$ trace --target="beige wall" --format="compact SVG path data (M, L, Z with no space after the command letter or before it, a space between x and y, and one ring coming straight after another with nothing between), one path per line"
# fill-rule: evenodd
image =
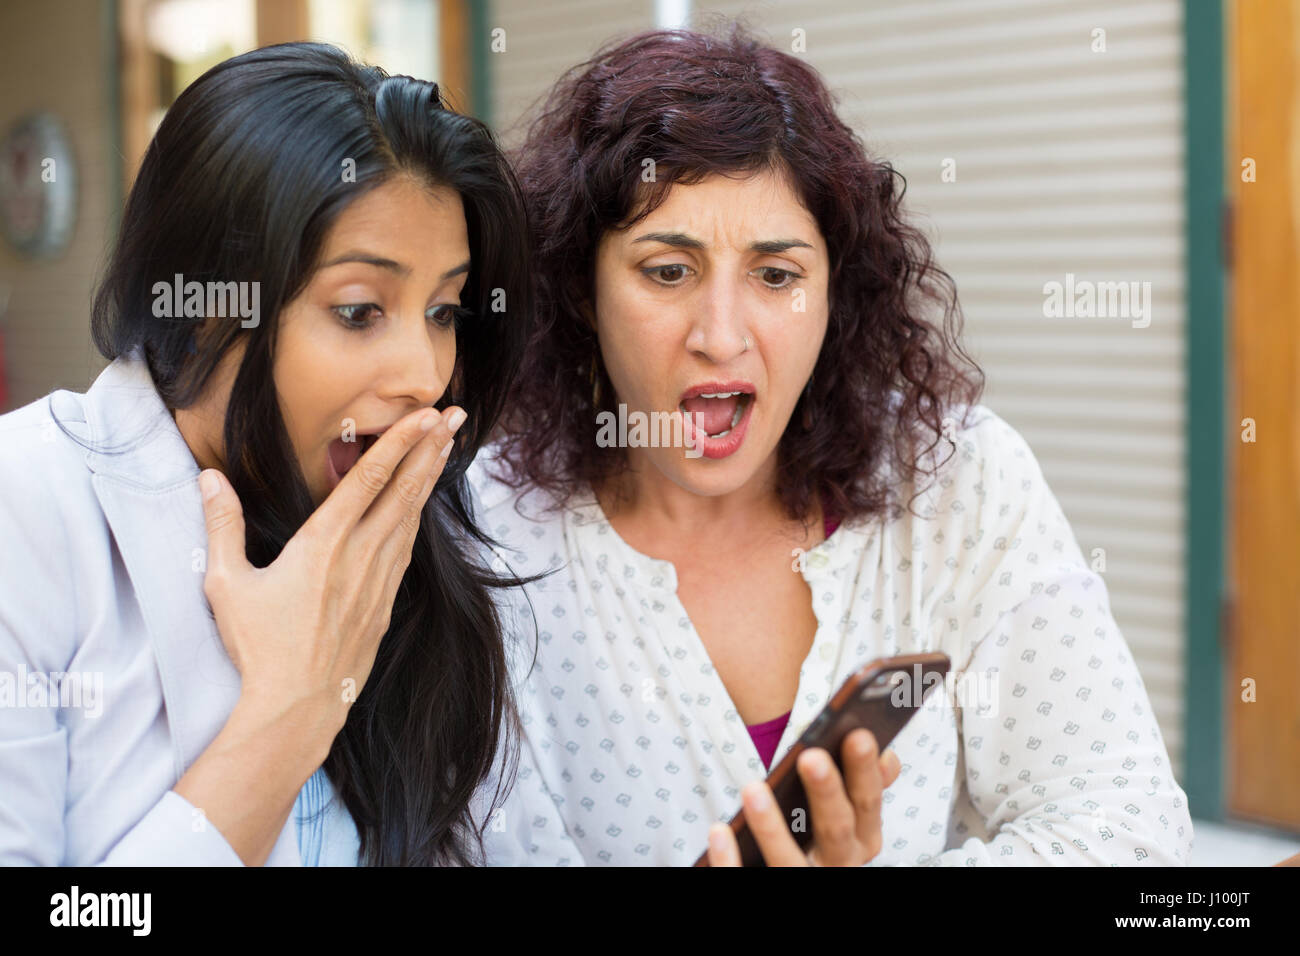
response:
M76 224L70 245L58 258L36 261L26 258L0 239L0 302L8 295L8 308L0 318L9 391L7 410L26 404L57 388L84 390L103 364L89 337L89 306L95 280L103 268L115 198L112 183L117 169L112 163L109 67L104 41L105 5L95 0L5 0L0 5L0 129L6 130L17 118L39 108L53 111L69 128L79 181Z
M563 71L590 57L604 42L654 28L653 0L566 0L544 5L532 0L491 0L488 21L489 29L504 31L505 49L490 53L492 121L508 146L517 145L524 132L521 124L540 104L540 100Z

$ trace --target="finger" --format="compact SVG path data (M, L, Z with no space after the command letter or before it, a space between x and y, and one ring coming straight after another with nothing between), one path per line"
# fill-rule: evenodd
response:
M767 784L759 780L746 786L742 792L745 820L767 865L772 866L808 866L807 858L796 842Z
M854 865L861 862L855 806L850 799L841 776L830 755L823 748L811 748L799 756L797 769L808 795L814 843L813 857L818 864L829 866Z
M395 530L384 538L379 551L380 568L390 568L390 583L394 593L410 557L412 548L431 494L454 445L454 440L449 440L444 443L433 468L410 508L402 514ZM435 447L441 438L439 429L435 428L425 440ZM419 467L413 460L412 467Z
M881 757L882 786L886 789L896 783L901 771L901 760L893 749L887 749Z
M722 823L715 823L710 829L709 833L707 859L710 867L741 867L741 856L738 843L729 825Z
M221 593L230 583L232 578L250 567L246 554L245 527L242 506L235 491L223 474L215 469L206 469L199 475L199 481L207 533L207 548L205 582L205 592L212 601L214 591Z
M408 550L419 523L419 517L433 485L440 474L454 445L454 434L465 421L466 413L457 407L444 411L441 419L400 465L390 482L361 523L363 533L385 543L394 535L402 537ZM364 456L353 469L364 464Z
M372 504L387 487L402 461L416 444L441 422L442 417L435 409L422 409L408 415L386 430L346 474L304 526L325 529L333 536L349 534Z
M388 569L381 595L385 609L390 610L412 559L413 548L429 497L436 482L437 472L428 479L420 496L420 509L406 515L399 521L398 528L382 542L376 561L377 573L383 573L383 569Z
M384 611L390 613L397 593L412 559L412 550L431 494L454 447L454 434L466 418L460 409L450 410L447 431L451 432L438 455L434 466L412 507L401 515L396 528L382 539L376 560L379 573L388 568L380 597ZM435 428L424 440L436 446L441 437L441 429ZM412 468L418 468L419 464L412 460ZM422 451L422 446L417 446L416 452Z
M382 608L390 613L399 589L411 562L413 541L405 538L404 532L400 537L396 534L383 545L377 560L378 573L385 573L381 594Z
M866 849L868 861L879 853L882 841L882 793L885 785L882 777L881 766L882 758L878 755L875 737L866 729L857 729L845 737L841 753L848 790L856 811L856 835Z

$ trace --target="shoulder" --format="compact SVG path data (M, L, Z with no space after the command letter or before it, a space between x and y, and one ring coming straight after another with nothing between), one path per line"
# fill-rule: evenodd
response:
M973 585L994 577L999 583L1031 582L1084 563L1074 533L1031 448L1021 433L986 406L973 406L967 424L957 427L952 442L941 442L947 449L956 449L918 503L917 514L934 520L910 525L914 540L931 541L932 559L961 574Z
M56 392L0 417L0 521L28 526L45 525L60 520L81 503L95 500L84 446L78 443L86 438L87 428L80 394L64 391Z
M955 443L961 462L968 465L976 465L982 469L1006 463L1010 460L1022 460L1033 456L1026 441L1019 431L985 404L954 406L942 420L944 435Z
M918 471L908 480L895 483L896 494L889 513L882 518L883 529L896 547L922 556L922 565L941 576L954 572L969 573L975 566L1015 557L1023 551L1033 556L1073 557L1078 549L1071 528L1026 439L1021 433L986 405L956 406L943 419L943 436L918 458Z
M493 444L482 449L467 470L466 476L470 489L475 520L481 530L499 544L513 570L520 573L534 573L554 565L554 559L563 549L563 513L566 505L540 489L526 484L517 488L505 479L505 464L498 457L499 445Z
M105 524L94 490L84 448L60 428L60 424L74 435L85 435L85 422L80 413L80 394L58 392L0 417L0 579L0 660L16 659L57 664L71 659L75 643L76 595L94 561L110 561L108 548L91 547L95 528ZM106 529L98 540L109 542Z
M520 526L535 528L556 525L560 522L564 504L542 490L525 483L516 487L508 478L507 464L499 457L500 445L492 444L482 448L466 472L475 513L483 529L491 534L497 526L510 531Z
M1049 493L1037 460L1023 435L986 405L955 406L942 420L943 435L935 445L921 456L919 463L924 471L915 481L920 487L916 509L921 515L932 516L947 513L971 512L976 515L994 508L1005 512L1011 508L1016 497L1029 497Z
M499 445L490 443L481 449L466 470L466 478L470 487L472 499L476 514L480 516L498 507L503 501L512 496L514 490L502 480L500 469L504 467L498 459Z

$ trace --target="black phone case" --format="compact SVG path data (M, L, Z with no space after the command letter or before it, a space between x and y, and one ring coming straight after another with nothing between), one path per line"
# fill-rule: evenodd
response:
M802 810L802 830L791 830L797 844L805 849L812 839L811 814L805 789L794 765L800 753L812 746L827 749L842 771L840 751L843 740L854 729L865 727L875 736L879 752L883 752L921 706L928 694L941 684L950 667L948 656L941 654L920 654L874 661L854 673L769 774L769 781L781 771L785 774L772 790L788 824L795 823L795 810ZM743 866L765 867L760 850L743 818L741 811L731 821L736 834ZM919 681L919 691L901 694L907 702L901 707L893 702L894 688L900 676L905 680ZM707 850L695 865L707 865ZM857 683L864 674L865 682Z

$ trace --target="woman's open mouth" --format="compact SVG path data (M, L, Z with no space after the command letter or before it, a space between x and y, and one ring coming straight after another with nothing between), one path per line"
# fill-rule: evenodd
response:
M735 453L741 446L756 398L756 389L748 382L711 382L694 386L686 391L679 402L685 424L684 431L688 445L711 459L725 458Z
M357 462L360 458L376 441L379 433L356 434L352 440L335 439L329 444L326 457L328 490L332 491L341 481L343 477Z

